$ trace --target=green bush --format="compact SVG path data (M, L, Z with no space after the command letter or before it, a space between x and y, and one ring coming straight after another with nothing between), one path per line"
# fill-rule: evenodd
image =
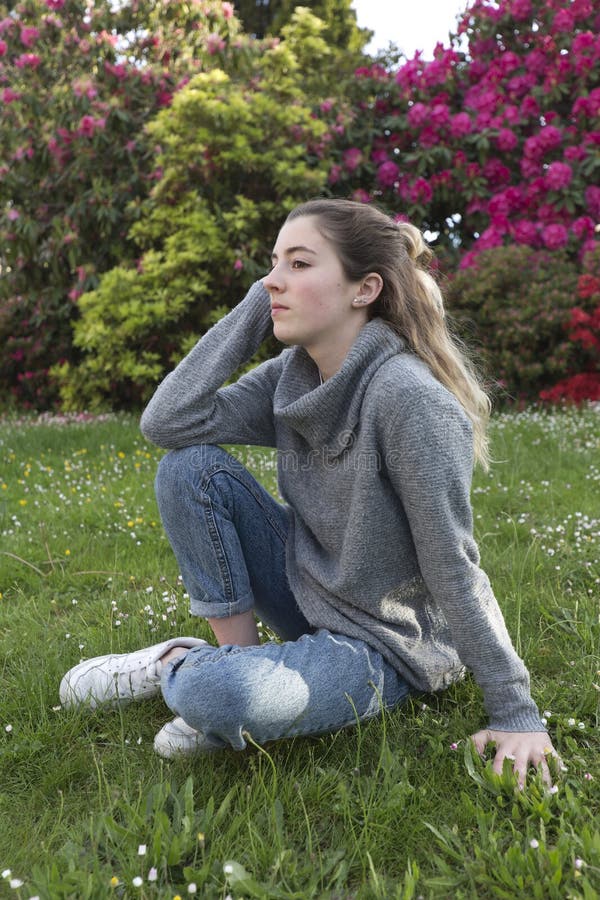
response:
M577 348L568 338L567 329L573 306L579 303L577 289L580 270L577 264L560 252L536 251L526 246L509 246L488 250L478 256L475 265L458 272L446 285L448 309L468 343L474 344L482 359L488 376L501 390L500 399L515 401L537 399L540 390L577 370Z
M136 265L127 262L103 275L96 289L79 299L80 318L74 325L74 342L82 357L77 365L67 363L54 369L61 386L61 399L66 409L130 406L147 400L158 380L179 360L201 333L221 314L238 302L252 282L265 273L273 241L285 215L298 202L321 191L327 174L318 154L306 151L323 136L326 126L315 118L305 100L290 31L287 38L256 59L252 77L235 78L218 69L200 73L174 96L171 108L163 110L147 129L160 149L157 164L161 173L149 200L140 204L139 219L127 235L140 255ZM312 31L312 49L318 51L322 23L310 14L299 13L296 24Z

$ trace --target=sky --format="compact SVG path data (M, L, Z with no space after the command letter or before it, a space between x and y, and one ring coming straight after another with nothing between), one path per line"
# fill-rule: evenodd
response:
M353 0L352 5L357 14L358 26L368 28L376 33L367 50L371 52L384 48L392 41L411 59L417 49L424 50L424 58L430 58L438 40L447 45L449 31L454 30L458 15L469 5L468 0Z

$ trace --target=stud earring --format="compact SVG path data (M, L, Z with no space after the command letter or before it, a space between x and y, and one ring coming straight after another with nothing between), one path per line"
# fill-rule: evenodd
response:
M367 300L366 298L356 297L353 301L354 304L363 304L367 302Z

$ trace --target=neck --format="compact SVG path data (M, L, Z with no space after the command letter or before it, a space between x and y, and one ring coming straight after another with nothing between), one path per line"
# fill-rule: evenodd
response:
M361 322L358 328L354 328L344 335L338 336L336 341L325 341L303 346L306 351L315 363L323 382L332 377L341 367L357 337L362 327L365 323Z

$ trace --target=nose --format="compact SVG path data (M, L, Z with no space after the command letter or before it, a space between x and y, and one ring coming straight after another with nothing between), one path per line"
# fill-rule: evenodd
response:
M263 279L263 284L268 292L281 291L283 287L282 279L279 270L278 265L274 263L273 267Z

